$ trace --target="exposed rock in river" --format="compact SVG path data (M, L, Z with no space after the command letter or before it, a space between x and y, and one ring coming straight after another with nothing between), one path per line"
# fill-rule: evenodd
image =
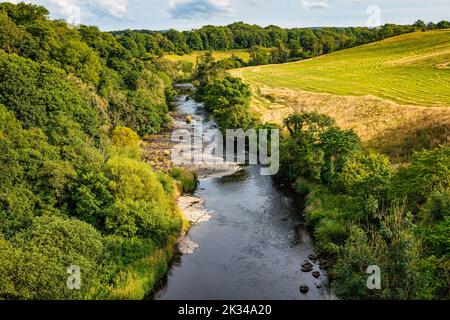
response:
M304 294L307 294L309 291L309 287L305 285L301 285L303 286L300 286L300 292Z
M211 218L209 211L204 208L204 201L199 198L191 196L183 196L178 199L178 206L182 211L185 219L192 224L196 224L206 222L210 220Z
M181 235L177 242L178 248L181 253L185 255L192 254L196 251L195 250L199 248L198 244L197 244L190 239L187 235Z

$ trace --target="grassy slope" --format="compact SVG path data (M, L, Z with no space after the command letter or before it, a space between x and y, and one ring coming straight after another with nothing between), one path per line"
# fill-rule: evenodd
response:
M241 50L233 50L231 51L217 51L213 52L213 55L216 60L220 60L231 57L233 54L239 57L245 61L249 61L250 57L249 53L247 51ZM197 57L201 55L205 52L203 51L196 51L190 54L181 56L179 55L165 55L166 58L172 61L183 61L190 62L196 65Z
M254 97L252 103L253 109L261 114L263 121L281 123L288 114L299 110L320 112L335 118L340 127L354 129L362 138L366 146L387 154L395 161L401 162L408 159L412 151L435 147L440 144L450 144L450 30L408 34L367 45L337 52L324 56L305 61L286 64L244 68L231 71L235 76L240 76L253 87Z
M243 78L251 82L264 85L318 92L323 92L340 95L373 95L402 104L410 104L422 106L450 106L450 30L413 33L392 38L379 42L333 53L328 55L305 61L281 65L273 65L261 67L243 69L241 73Z

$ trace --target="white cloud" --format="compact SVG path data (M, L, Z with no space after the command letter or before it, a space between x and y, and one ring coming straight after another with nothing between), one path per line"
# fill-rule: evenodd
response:
M42 5L54 10L53 12L65 19L71 23L80 23L81 17L95 17L108 16L117 19L123 20L129 18L128 7L128 0L41 0L29 1L23 0L26 2ZM16 3L21 2L18 0L6 0L0 2L4 2L6 1Z
M89 2L93 5L97 7L113 17L120 19L123 19L127 17L128 13L127 4L127 0L90 0Z
M329 0L301 0L302 6L307 9L321 9L328 8L329 6Z
M196 20L207 19L213 16L222 15L230 15L233 11L233 9L230 0L172 0L168 3L170 4L169 13L171 17L177 19Z

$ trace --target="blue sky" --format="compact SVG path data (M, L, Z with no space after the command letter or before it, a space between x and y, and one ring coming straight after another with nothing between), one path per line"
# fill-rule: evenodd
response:
M450 20L450 0L294 0L35 0L30 2L44 5L50 10L52 18L60 18L85 24L99 26L102 30L137 29L163 30L173 28L180 30L187 30L200 27L206 24L223 25L238 21L265 26L272 24L284 27L339 26L363 26L375 24L394 23L409 24L419 19L430 21Z

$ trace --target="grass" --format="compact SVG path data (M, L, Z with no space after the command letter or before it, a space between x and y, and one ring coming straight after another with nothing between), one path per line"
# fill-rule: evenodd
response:
M422 106L450 106L450 30L439 31L421 32L399 36L379 42L334 53L309 60L281 65L273 65L240 69L241 76L249 82L257 84L316 92L323 92L340 95L352 95L356 96L373 95L402 104L410 104Z
M252 85L254 96L252 103L253 109L261 114L263 121L281 123L284 118L294 111L315 111L329 115L334 118L341 127L354 129L362 138L368 147L390 155L392 160L400 162L407 160L413 151L450 143L450 30L441 30L408 34L363 46L344 50L308 60L293 63L244 68L231 71L233 75L241 77L246 82Z
M223 60L223 59L231 57L232 55L236 55L237 56L246 62L248 62L250 58L250 57L249 53L245 50L231 50L229 51L215 51L214 50L213 55L216 60ZM185 55L165 55L165 59L166 58L172 61L181 61L190 62L194 64L195 65L198 57L206 52L204 51L196 51L192 53Z
M172 238L166 247L157 249L152 254L133 263L120 272L120 274L116 277L114 286L111 288L110 299L115 300L142 300L148 296L149 294L154 292L160 282L168 272L169 264L173 254L173 249L175 242L175 238Z

